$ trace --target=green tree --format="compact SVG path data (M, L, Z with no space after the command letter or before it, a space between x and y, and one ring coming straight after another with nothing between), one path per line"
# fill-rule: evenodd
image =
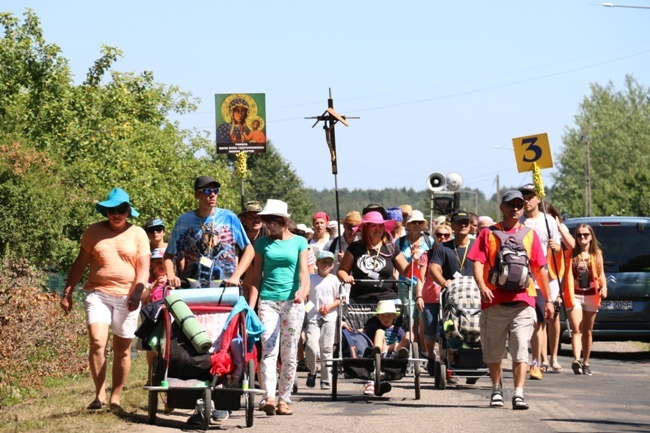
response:
M248 154L248 169L251 175L244 181L244 191L245 201L252 200L258 200L263 206L268 198L281 200L287 202L292 219L298 223L310 221L314 210L314 206L302 180L291 166L281 155L272 143L267 141L266 153ZM235 176L232 181L238 183L241 198L241 180ZM230 162L234 162L234 157L229 157ZM231 209L238 209L242 206L238 205Z
M558 208L572 216L585 215L585 164L586 144L589 143L591 190L591 215L632 215L645 216L650 215L650 186L648 182L650 167L650 90L640 85L632 76L626 76L623 90L617 92L611 82L604 86L592 83L590 96L584 99L575 118L576 127L568 128L563 138L564 148L558 159L557 168L554 178L553 196Z
M230 170L223 160L215 157L213 146L204 133L182 130L167 119L170 113L184 113L196 109L196 100L177 87L156 83L151 72L123 73L112 70L113 63L121 54L117 48L103 47L100 58L90 67L85 81L80 85L74 85L68 63L57 46L46 42L37 16L28 8L22 22L10 13L0 13L0 24L4 29L4 36L0 41L0 180L0 255L4 258L26 257L34 264L66 270L75 256L81 234L89 224L102 219L94 210L94 203L105 198L110 188L121 187L128 191L141 215L140 223L150 216L160 216L171 224L179 214L196 205L192 191L193 178L203 173L222 180L221 207L233 207L238 201Z

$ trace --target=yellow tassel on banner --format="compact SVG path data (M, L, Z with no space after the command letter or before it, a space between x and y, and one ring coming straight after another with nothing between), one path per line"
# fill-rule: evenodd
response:
M245 152L240 152L237 154L236 167L237 173L239 178L243 179L248 178L249 174L247 167L247 153Z
M545 194L544 189L543 179L542 178L541 171L535 162L533 164L533 181L535 188L535 195L540 199L544 198Z

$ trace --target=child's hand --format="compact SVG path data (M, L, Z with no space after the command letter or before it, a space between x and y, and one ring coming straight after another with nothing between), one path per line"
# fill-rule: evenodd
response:
M166 283L167 281L167 276L165 275L161 275L163 276L159 276L155 281L153 285L155 287Z
M329 313L329 309L328 309L327 305L325 305L321 307L319 311L321 315L321 316L325 316Z

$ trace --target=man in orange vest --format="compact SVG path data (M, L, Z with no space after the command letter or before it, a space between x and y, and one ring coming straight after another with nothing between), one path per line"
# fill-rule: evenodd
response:
M528 257L528 265L541 289L546 301L544 312L546 318L552 317L553 309L545 267L546 260L539 238L535 231L524 227L519 221L522 215L524 200L520 191L508 191L503 196L500 206L503 217L501 222L481 232L468 256L474 263L474 276L481 293L481 302L480 335L484 361L487 363L492 384L490 407L504 407L501 385L502 362L506 351L506 340L511 357L514 382L514 394L512 398L512 406L514 410L525 410L529 407L524 398L523 390L528 366L528 344L534 329L536 317L535 308L536 289L533 280L529 278L517 289L496 286L499 282L492 282L490 277L501 246L500 236L516 239L520 238ZM520 230L524 232L517 234Z

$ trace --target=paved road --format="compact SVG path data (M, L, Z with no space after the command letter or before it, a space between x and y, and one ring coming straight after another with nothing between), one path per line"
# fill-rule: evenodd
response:
M339 401L333 402L328 392L304 387L305 373L300 373L299 380L300 389L294 400L294 416L266 416L257 410L254 425L248 432L385 432L451 431L474 432L646 432L650 431L650 352L613 351L621 345L599 344L591 363L594 376L577 376L571 371L568 351L563 351L560 361L565 368L559 373L546 373L542 381L527 381L525 394L531 408L526 411L513 411L509 403L512 395L512 374L508 367L505 373L504 384L506 408L489 408L488 401L490 392L489 379L480 379L476 385L462 385L441 391L435 388L431 377L423 376L422 400L414 400L413 377L408 377L394 383L393 391L383 397L366 398L361 395L362 383L351 379L339 380ZM161 415L156 426L146 425L145 415L137 416L127 431L142 432L189 430L185 421L189 415L189 411L176 411L172 416ZM209 430L237 430L244 427L244 411L232 412L231 418L220 425L213 424Z

